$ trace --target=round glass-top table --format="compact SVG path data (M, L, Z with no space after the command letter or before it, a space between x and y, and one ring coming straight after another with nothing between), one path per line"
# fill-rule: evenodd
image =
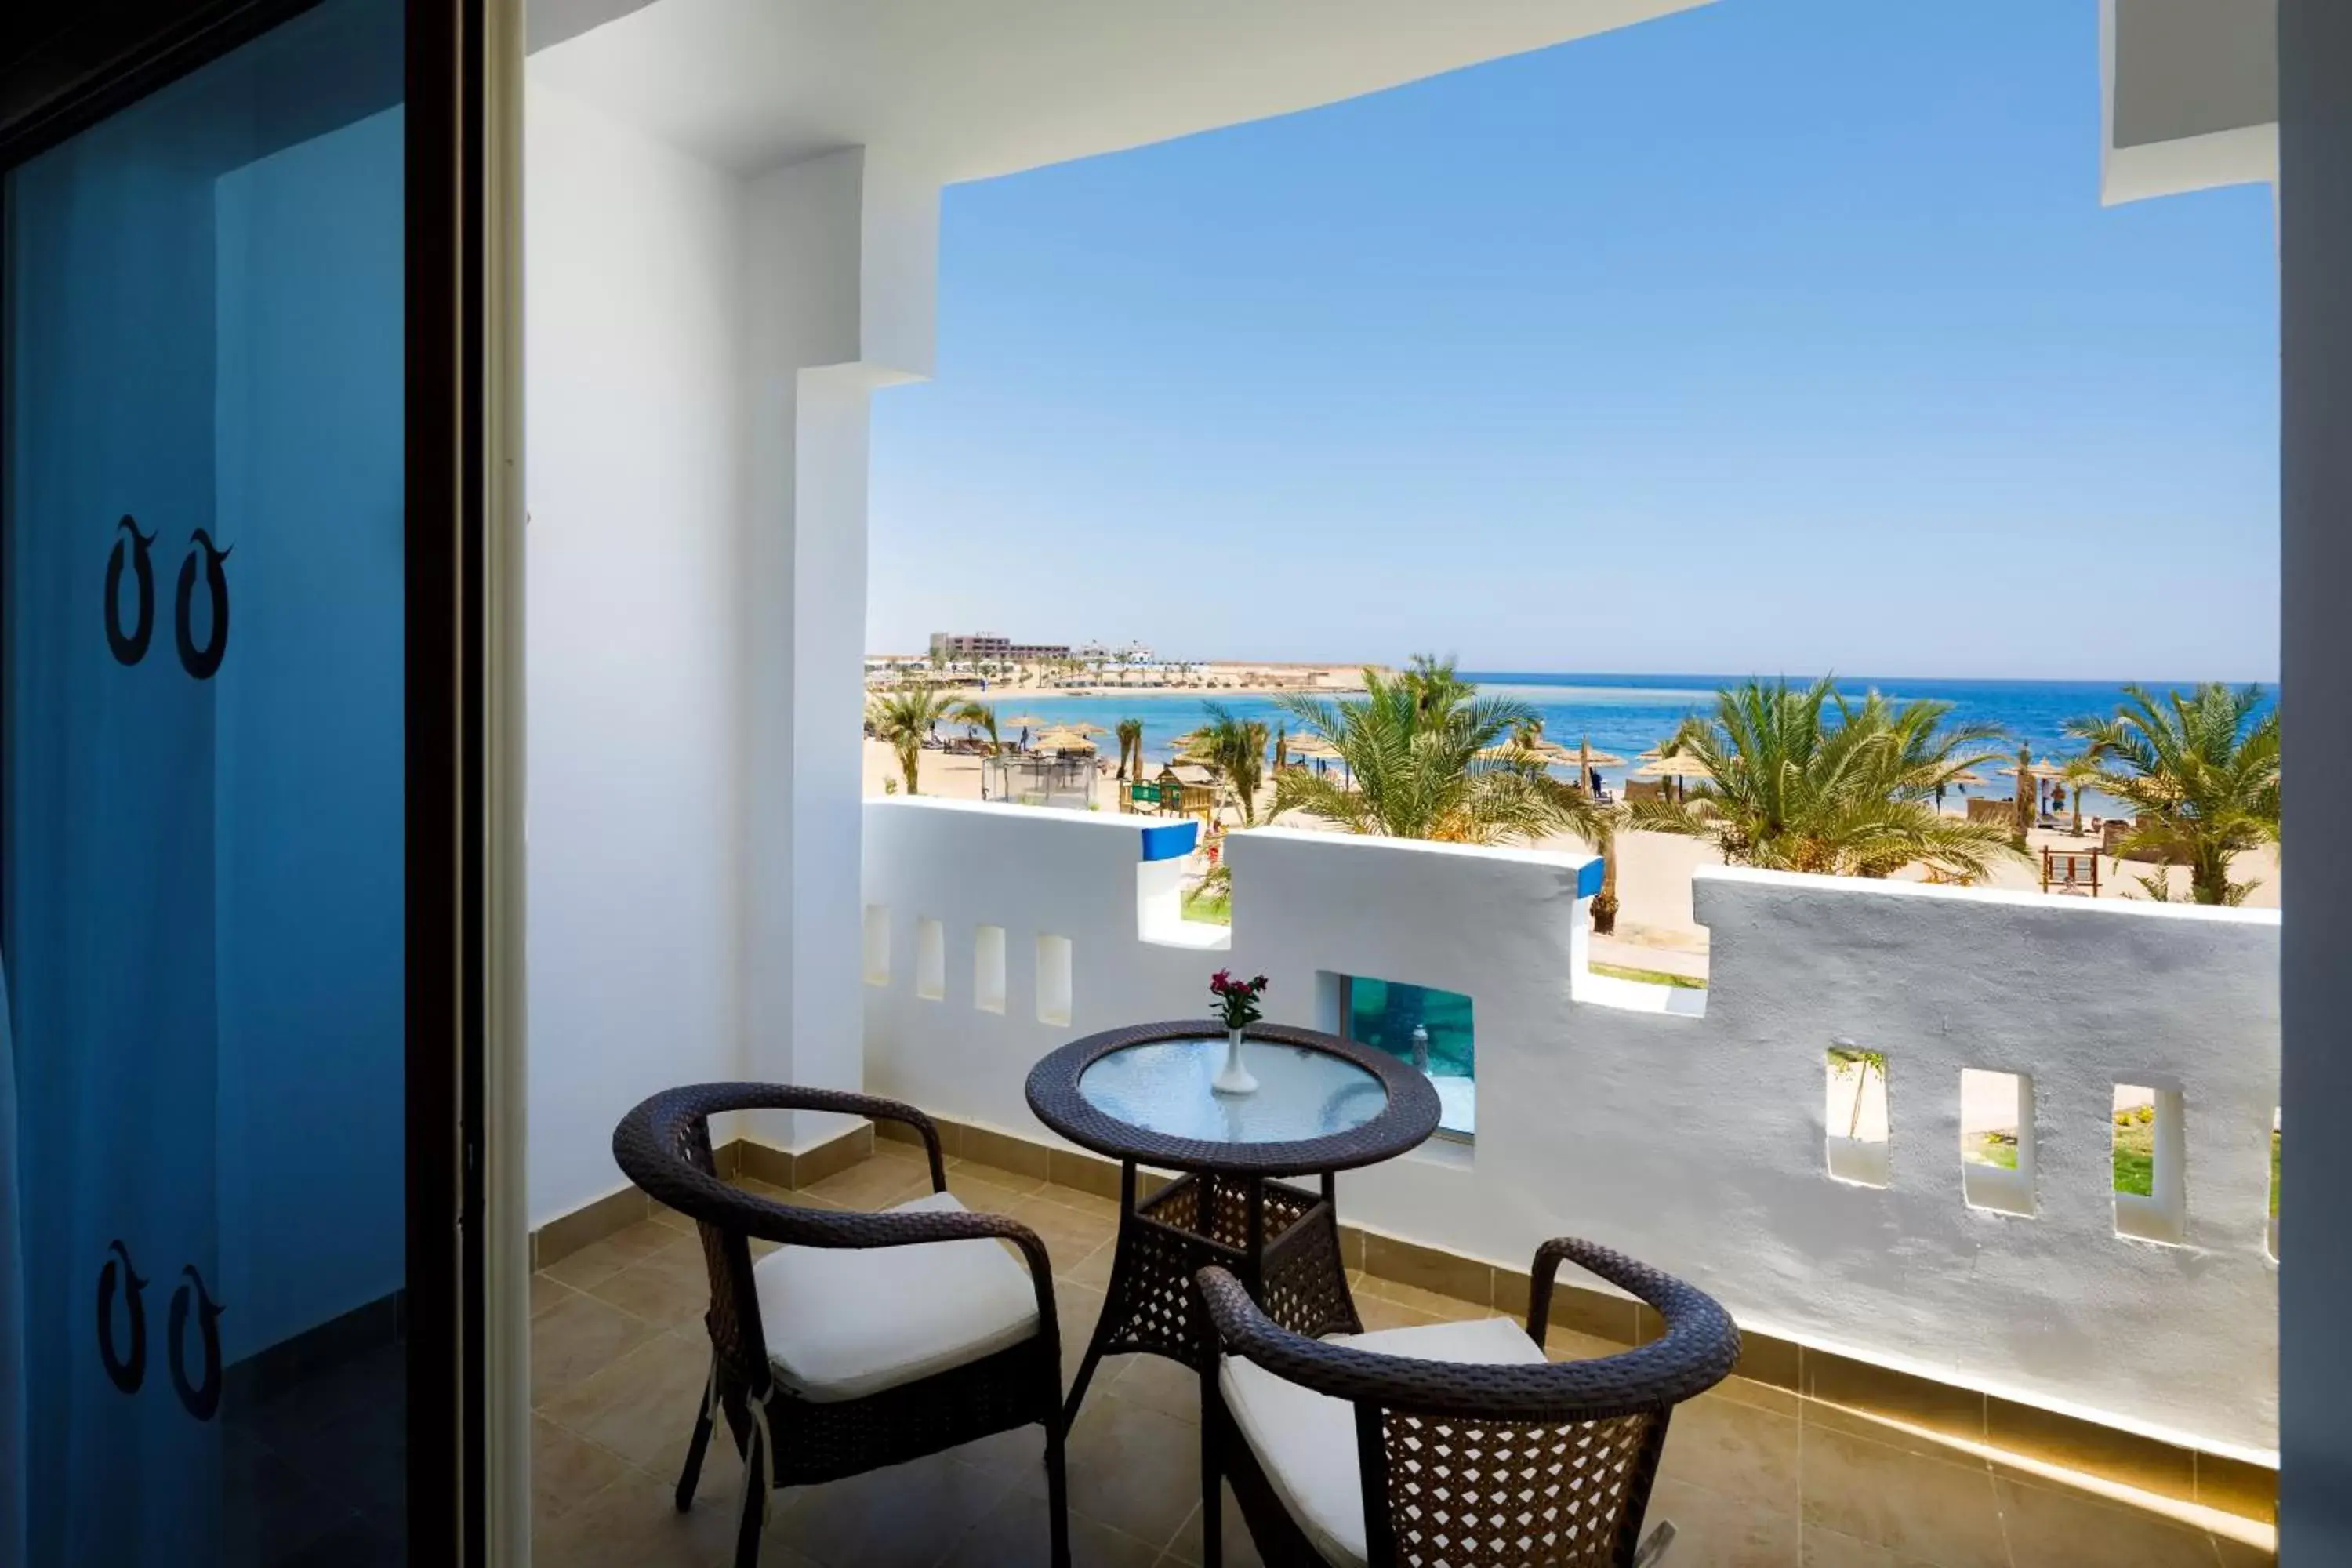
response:
M1138 1026L1081 1038L1041 1059L1028 1078L1027 1100L1042 1121L1072 1142L1120 1162L1120 1228L1103 1310L1066 1403L1072 1417L1103 1354L1151 1351L1198 1368L1213 1353L1192 1276L1213 1262L1240 1277L1274 1321L1306 1335L1360 1331L1339 1238L1332 1173L1391 1159L1422 1143L1438 1128L1441 1100L1427 1077L1396 1058L1316 1031L1264 1024L1252 1026L1242 1047L1243 1062L1260 1086L1248 1095L1218 1094L1210 1087L1229 1049L1223 1027L1211 1020ZM1139 1163L1183 1173L1143 1196ZM1319 1175L1316 1189L1268 1178Z
M1388 1107L1388 1092L1378 1074L1342 1055L1268 1039L1244 1038L1241 1062L1259 1083L1256 1091L1240 1095L1214 1093L1212 1081L1226 1058L1228 1046L1222 1035L1152 1040L1116 1049L1093 1059L1078 1075L1079 1098L1107 1116L1165 1137L1208 1142L1242 1143L1296 1142L1351 1131L1377 1119Z

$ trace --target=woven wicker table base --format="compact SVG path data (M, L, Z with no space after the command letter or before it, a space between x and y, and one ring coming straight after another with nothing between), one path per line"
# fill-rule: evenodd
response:
M1103 1355L1137 1352L1160 1354L1199 1371L1212 1363L1214 1339L1193 1278L1209 1264L1222 1265L1245 1282L1269 1319L1305 1336L1362 1331L1347 1282L1328 1174L1319 1193L1259 1177L1187 1173L1139 1205L1135 1164L1122 1163L1120 1219L1113 1266L1102 1312L1066 1403L1066 1416L1074 1420L1096 1368Z

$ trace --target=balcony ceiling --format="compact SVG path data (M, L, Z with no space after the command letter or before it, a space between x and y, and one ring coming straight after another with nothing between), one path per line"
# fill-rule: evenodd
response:
M2277 63L2276 0L2102 0L2103 198L2110 204L2226 184L2270 180L2276 174Z
M882 150L945 182L987 177L1306 109L1706 4L1706 0L1205 0L1151 5L1112 0L530 0L533 79L587 100L700 158L747 174L853 145Z

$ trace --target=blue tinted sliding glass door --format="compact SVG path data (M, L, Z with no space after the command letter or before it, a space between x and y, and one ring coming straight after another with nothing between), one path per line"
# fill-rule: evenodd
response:
M20 1549L33 1564L379 1563L403 1560L407 1485L404 738L404 15L398 0L327 0L10 170L5 212L5 517L0 534L0 967L8 1000L0 1068L15 1114L0 1208L0 1363L4 1434L19 1430Z

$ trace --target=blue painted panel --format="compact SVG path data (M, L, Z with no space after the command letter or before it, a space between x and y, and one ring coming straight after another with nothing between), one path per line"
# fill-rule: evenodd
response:
M1579 866L1577 876L1577 898L1581 899L1595 897L1600 893L1603 885L1605 868L1603 860L1595 858Z
M1141 828L1141 859L1147 862L1183 857L1192 853L1197 843L1200 824L1196 821L1187 820L1183 822L1148 826Z

